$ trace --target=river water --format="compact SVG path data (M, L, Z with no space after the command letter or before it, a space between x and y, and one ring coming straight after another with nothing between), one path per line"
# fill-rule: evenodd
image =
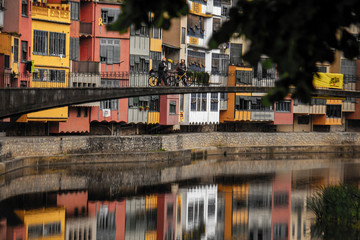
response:
M197 159L180 159L163 161L145 162L125 162L121 163L104 161L91 164L84 162L71 162L65 158L61 164L53 161L28 160L31 164L25 167L0 175L0 239L37 239L42 238L79 240L84 239L99 239L103 240L118 239L140 240L165 239L212 239L216 240L229 239L279 239L317 239L312 234L314 215L307 207L307 199L312 196L323 186L342 183L360 185L360 158L354 154L340 153L309 153L264 155L250 154L230 155L201 156ZM83 156L84 161L88 156Z

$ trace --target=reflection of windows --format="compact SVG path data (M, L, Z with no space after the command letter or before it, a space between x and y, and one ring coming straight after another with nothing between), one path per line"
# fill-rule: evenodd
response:
M120 13L120 9L105 8L101 8L101 13L102 23L105 24L110 24L116 21Z
M66 34L64 33L49 32L49 55L58 56L62 55L64 58L66 54Z
M21 62L26 62L27 60L27 41L21 41Z
M275 192L274 195L274 206L288 206L289 202L288 201L289 196L287 192Z
M111 64L119 64L120 62L120 40L118 39L106 39L102 38L100 42L100 60L102 63Z
M291 112L291 101L282 101L280 102L276 102L276 112Z
M57 235L61 233L61 223L59 222L55 222L57 223L53 223L45 224L44 227L44 236L46 236Z
M65 82L65 70L54 70L50 69L49 72L49 81L54 82Z
M341 118L341 105L327 105L326 108L326 117L329 118Z
M286 223L274 223L273 228L273 238L274 240L278 240L287 239L288 231L288 227Z
M173 115L176 114L176 101L170 101L169 112L169 114Z
M34 54L43 55L47 55L48 51L47 52L48 40L48 32L44 31L34 30L33 45L33 52Z
M19 54L19 39L15 38L14 39L14 63L17 63L18 62Z
M218 93L211 93L211 99L210 110L212 111L216 111L214 112L218 111Z
M47 81L47 76L48 74L47 69L35 69L34 73L33 74L33 81Z
M28 238L37 238L42 237L43 233L43 225L29 225L28 228Z
M23 16L27 17L28 15L28 0L22 0L22 16Z
M189 203L188 210L188 222L192 222L193 221L194 209L194 205L193 203Z
M71 20L79 20L80 12L79 6L79 2L71 2Z
M209 219L210 217L214 217L215 215L215 199L209 199L208 202L208 215Z
M173 203L168 203L167 206L167 219L171 219L173 216Z

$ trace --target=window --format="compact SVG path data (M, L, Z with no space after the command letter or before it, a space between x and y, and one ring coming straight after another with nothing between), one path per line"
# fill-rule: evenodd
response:
M221 19L217 18L213 18L213 32L216 32L220 29L221 25Z
M61 223L59 222L55 222L57 223L53 223L45 224L44 227L44 237L53 235L57 235L61 233Z
M71 2L71 20L77 20L81 19L79 17L80 15L79 2Z
M326 108L326 117L329 118L341 118L341 105L327 105Z
M188 14L187 28L187 32L188 36L199 38L204 38L204 34L205 30L204 26L205 18L201 16L190 14Z
M28 53L27 48L27 41L21 41L21 62L26 62L27 60L27 51Z
M326 99L316 98L312 98L310 104L311 105L326 105Z
M10 68L10 56L8 55L4 55L4 67L6 68Z
M214 74L226 75L228 71L229 60L228 55L224 54L222 54L212 53L212 67L211 71L213 75Z
M158 66L161 61L161 52L150 51L150 58L152 61L152 68L154 71L158 71Z
M243 84L252 84L253 72L251 71L236 70L235 73L235 83L238 84L242 85Z
M70 58L71 60L75 60L78 61L79 59L79 38L70 38Z
M149 35L149 28L145 26L141 26L140 29L136 29L134 25L131 25L130 30L130 35L135 36L135 35L137 36L148 37Z
M77 107L77 117L80 118L81 116L81 107Z
M207 93L198 93L196 94L191 94L191 111L207 111Z
M84 108L84 117L88 117L88 108ZM83 208L84 208L84 212L85 210L86 209L83 207L82 206L82 211L83 213Z
M50 69L49 72L49 81L52 82L65 82L65 70L54 70Z
M298 124L301 125L308 125L310 121L310 117L308 116L299 116L298 119Z
M43 233L43 225L29 225L28 228L28 238L37 238L42 237Z
M114 110L118 110L118 99L111 99L113 100L109 100L101 101L100 104L100 109L107 109ZM119 87L119 80L114 80L105 79L101 80L101 87Z
M214 112L218 111L218 93L211 93L211 99L210 110Z
M264 106L262 103L262 98L260 97L250 97L236 96L235 99L235 109L241 111L272 111L272 106Z
M226 93L220 93L220 100L223 101L227 101L228 99L228 94Z
M242 63L242 44L238 44L232 43L230 45L230 64L234 65L238 65Z
M102 23L105 24L110 24L116 21L121 10L120 9L106 8L101 8L101 13Z
M185 33L185 29L186 28L182 27L181 32L181 44L185 44L185 40L186 36Z
M180 106L180 111L184 111L184 95L182 94L180 94L180 100L179 98Z
M60 56L65 57L66 53L66 34L64 33L49 32L49 55L58 56Z
M195 51L188 50L188 57L187 61L188 65L188 69L197 72L204 72L205 70L205 52Z
M35 71L33 73L33 81L47 81L48 70L46 69L35 69Z
M28 15L28 0L22 0L22 16L27 17Z
M276 112L291 112L291 101L280 101L282 102L277 102L276 105Z
M169 114L173 115L176 114L176 101L170 101L169 112Z
M19 39L15 38L14 39L14 63L17 63L18 62L19 54Z
M325 73L327 72L327 68L324 66L318 66L317 68L318 72Z
M100 59L102 63L111 64L119 64L120 62L120 40L118 39L106 39L102 38L100 42Z
M191 111L196 111L196 100L197 99L196 95L197 97L196 93L192 93L191 96Z
M129 57L130 63L130 72L137 72L137 73L141 72L145 73L149 72L149 64L150 60L148 56L130 55L130 59Z
M161 33L159 28L153 28L153 38L157 39L161 39Z
M150 101L149 110L155 112L160 112L160 100L159 96L151 96Z
M48 32L44 31L34 30L33 43L33 53L37 55L47 55L48 53L48 48L47 50L48 44Z

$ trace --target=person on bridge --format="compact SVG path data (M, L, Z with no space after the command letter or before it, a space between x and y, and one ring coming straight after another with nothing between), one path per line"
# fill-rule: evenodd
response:
M159 63L158 70L158 75L159 79L157 83L157 86L159 86L161 82L162 81L163 81L165 86L167 86L166 76L167 68L166 58L165 57L161 59L163 60Z
M178 81L177 85L178 87L180 79L182 79L183 85L186 86L187 86L186 79L185 81L184 75L186 71L185 59L181 59L181 61L179 65L178 65L176 69L178 77Z

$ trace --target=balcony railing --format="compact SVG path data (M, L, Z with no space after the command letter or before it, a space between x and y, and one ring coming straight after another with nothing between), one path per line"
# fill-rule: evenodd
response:
M92 30L92 23L90 22L80 22L80 29L79 31L80 35L93 35Z

